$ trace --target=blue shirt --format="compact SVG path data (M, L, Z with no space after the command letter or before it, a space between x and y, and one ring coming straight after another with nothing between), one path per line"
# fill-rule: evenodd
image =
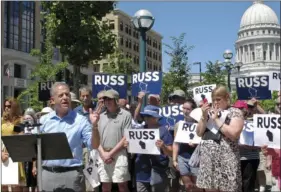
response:
M77 107L73 110L76 112L88 118L89 120L89 112L84 111L83 109L83 105L81 105ZM96 108L96 104L94 103L91 104L93 105L89 108L92 108L94 110Z
M136 181L141 182L147 182L153 184L161 183L162 179L162 177L167 177L165 173L169 165L169 157L163 154L163 152L161 149L161 155L155 155L137 154L136 161L135 159L136 175ZM168 146L173 144L173 141L172 136L167 129L167 128L163 126L159 128L160 134L160 138L164 143L164 144Z
M53 160L49 160L43 161L43 166L50 166L48 167L57 166L69 167L78 166L83 166L82 143L85 143L90 150L91 148L92 130L92 126L89 122L87 118L71 110L65 117L61 118L57 116L55 111L52 112L46 115L47 116L43 123L41 127L41 133L52 133L63 132L65 133L71 149L73 155L73 159Z

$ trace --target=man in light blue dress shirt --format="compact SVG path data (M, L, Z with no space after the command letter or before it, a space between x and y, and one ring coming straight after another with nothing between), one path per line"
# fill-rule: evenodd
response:
M71 109L71 101L69 88L67 84L60 82L56 82L51 89L51 98L54 102L55 110L47 115L41 129L42 132L49 133L64 132L67 138L73 155L73 159L57 160L51 160L43 161L42 168L43 168L42 175L42 183L44 191L67 191L72 192L76 191L85 192L85 179L83 171L82 143L85 143L88 148L92 149L92 137L93 127L97 127L98 115L91 110L89 117L90 121L87 118Z

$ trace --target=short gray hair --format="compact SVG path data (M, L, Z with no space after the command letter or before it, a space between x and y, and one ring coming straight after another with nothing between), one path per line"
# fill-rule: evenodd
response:
M89 92L91 96L92 95L92 91L91 88L87 87L88 86L84 86L80 88L79 91L79 95L80 95L82 91L87 92Z
M69 89L70 89L68 85L69 84L67 84L64 82L55 82L52 86L50 91L50 95L53 96L54 96L56 91L57 87L62 86L64 86L68 88Z

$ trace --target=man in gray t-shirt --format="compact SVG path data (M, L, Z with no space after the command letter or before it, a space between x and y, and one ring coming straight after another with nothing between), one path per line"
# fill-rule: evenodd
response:
M127 111L118 107L118 103L119 95L115 90L109 90L104 93L104 102L106 109L100 116L98 127L99 134L100 138L100 145L98 149L100 157L99 162L99 172L100 180L103 184L103 191L111 191L112 183L118 183L119 191L124 191L129 192L127 183L130 179L130 176L128 168L128 163L127 152L123 145L125 139L124 134L124 129L130 129L132 120L131 114Z

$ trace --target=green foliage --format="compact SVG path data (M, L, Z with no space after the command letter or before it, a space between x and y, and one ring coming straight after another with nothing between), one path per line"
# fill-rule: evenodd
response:
M261 107L266 111L268 112L269 111L273 112L276 104L275 101L276 100L278 96L278 92L277 91L273 91L272 95L272 99L268 100L261 100L260 103ZM231 103L234 104L238 99L237 92L233 91L232 92L231 99Z
M103 68L103 72L113 74L123 74L132 75L130 74L135 73L139 70L138 69L134 67L132 59L130 58L125 57L124 53L117 49L116 49L114 53L110 55L108 60L108 65Z
M51 25L53 33L52 40L51 40L54 45L59 46L62 53L66 56L69 63L73 65L73 72L74 92L78 93L80 72L80 66L88 67L89 62L100 59L107 54L113 53L115 42L115 36L110 29L107 21L101 21L102 17L114 9L115 2L111 1L46 1L42 2L44 10L47 10L48 14L45 15L46 18L51 18Z
M53 36L52 29L50 26L50 21L48 18L46 21L46 30L45 49L43 53L36 49L33 49L30 54L35 57L37 57L39 62L36 65L29 78L31 79L35 79L30 86L19 95L17 99L22 103L24 103L33 108L37 111L41 110L43 106L43 103L38 100L38 82L54 81L57 73L61 71L65 68L66 68L68 64L63 62L55 64L54 65L52 61L53 55L53 46L51 42L52 34Z
M266 100L260 101L261 106L265 111L269 111L274 112L274 109L276 105L275 101L278 97L278 91L274 91L272 94L272 99L270 100Z
M217 61L214 63L210 61L207 63L206 64L206 71L202 74L203 80L203 85L213 84L222 85L226 85L226 71L222 69L222 65Z
M169 71L163 76L162 97L162 102L166 103L168 99L168 95L176 89L181 89L186 92L186 94L190 96L190 92L187 90L189 90L191 86L190 81L190 66L188 63L188 53L195 47L193 46L188 46L185 42L185 33L183 33L178 37L171 37L172 42L173 41L172 45L163 44L168 49L164 52L171 58Z

